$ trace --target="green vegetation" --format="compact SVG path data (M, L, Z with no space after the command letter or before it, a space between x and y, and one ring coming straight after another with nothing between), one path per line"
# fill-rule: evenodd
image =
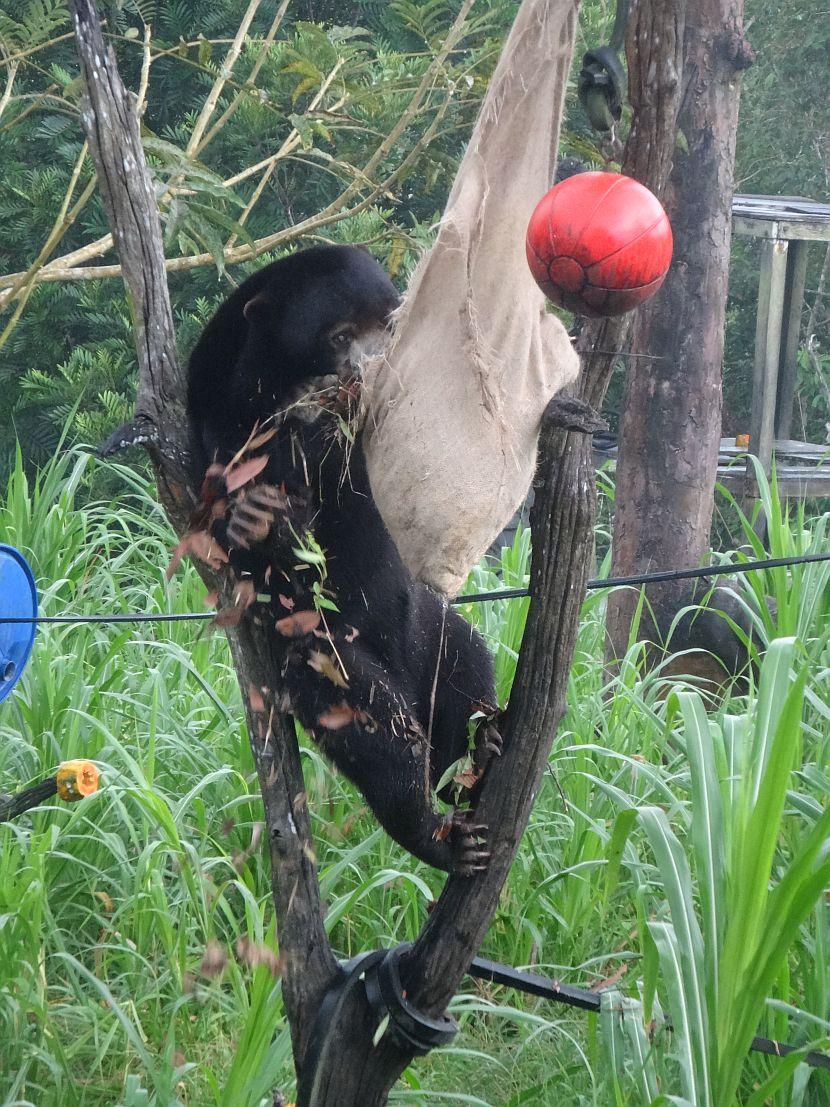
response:
M185 356L214 306L252 267L252 262L225 262L222 249L271 241L259 264L293 246L318 240L365 241L402 285L442 208L474 116L517 4L511 0L478 0L457 47L443 60L424 100L406 116L419 82L440 53L460 6L458 0L291 0L269 46L277 4L262 1L211 117L200 125L202 109L246 9L235 0L121 0L104 6L121 71L132 90L146 89L142 131L158 191L168 257L202 257L202 265L169 276L181 352ZM120 279L78 280L78 267L108 265L115 261L79 124L78 69L64 0L0 0L0 468L6 474L18 440L28 462L48 460L68 417L72 416L71 440L97 444L128 415L133 394L135 365L130 318ZM744 77L736 177L738 191L825 197L830 176L830 114L823 84L830 33L822 0L746 0L757 61ZM757 284L757 245L739 239L734 250L725 369L724 433L747 431ZM806 299L809 316L800 363L803 395L794 426L812 441L824 441L830 414L825 253L813 248ZM570 96L561 150L602 166L604 158L574 96ZM587 47L606 41L614 14L611 0L585 0L581 7L576 65ZM33 284L34 271L47 264L75 268L74 279ZM606 405L613 424L620 403L621 371ZM298 241L294 236L308 218L316 221ZM406 121L391 143L385 142L402 119ZM145 83L141 67L151 57Z
M830 1048L830 928L827 794L830 789L830 567L818 564L751 574L735 586L768 648L754 684L716 700L644 668L636 636L617 676L602 670L604 595L586 598L568 704L534 814L487 937L485 955L605 993L599 1018L468 980L453 1009L463 1028L454 1046L413 1065L392 1097L408 1107L433 1104L745 1107L824 1107L830 1100L830 1077L801 1063L806 1048ZM73 757L93 757L103 769L102 791L72 808L53 802L0 829L0 1101L7 1107L270 1107L274 1088L293 1098L289 1036L282 1009L261 805L233 668L223 636L193 622L114 626L42 626L25 679L0 710L0 791L15 791ZM443 51L461 4L455 0L292 0L281 17L278 3L257 5L231 74L222 68L247 6L235 0L117 0L100 5L125 79L143 102L142 133L157 188L168 257L201 262L169 276L181 352L185 356L216 303L255 266L310 241L366 242L401 285L431 234L516 2L479 0L454 49ZM22 548L36 570L45 613L201 611L204 587L189 566L164 583L173 536L142 471L98 462L74 444L100 442L131 410L135 364L130 315L119 279L82 280L77 267L115 263L79 122L80 91L67 7L61 0L0 0L0 481L0 540ZM744 79L737 176L739 190L822 197L830 177L830 121L824 84L830 27L820 0L746 0L758 61ZM411 860L377 828L356 792L305 742L304 761L329 929L341 956L415 937L443 877ZM826 549L828 517L785 508L765 484L766 547L730 497L720 498L718 530L733 559ZM725 433L746 430L757 280L753 246L734 248L725 373ZM798 431L824 442L830 414L826 261L816 249L809 273ZM518 599L464 607L493 644L500 698L508 697L528 603ZM473 573L472 591L524 584L530 547L526 531L500 560ZM584 0L576 55L608 38L611 0ZM562 150L604 164L578 106L569 104ZM786 1061L746 1053L755 1032L798 1046ZM48 263L75 270L69 279L38 281ZM612 423L621 390L618 376L607 406ZM219 87L213 113L201 114L211 89Z
M600 1019L470 980L453 1007L464 1028L455 1045L412 1067L395 1096L401 1104L644 1104L653 1102L790 1107L825 1104L830 1094L827 1073L745 1052L754 1032L806 1047L830 1040L827 795L830 745L830 567L821 563L749 576L738 588L769 645L756 690L708 703L690 686L641 673L636 643L617 677L606 678L601 667L602 594L587 599L565 718L525 840L487 938L486 955L573 983L610 988ZM223 636L191 622L137 626L43 626L27 674L0 714L0 786L8 792L46 774L63 758L91 757L103 768L101 793L69 808L54 802L0 829L0 1094L5 1105L236 1105L270 1103L269 1088L292 1092L289 1041L276 980L258 954L275 946L267 861L260 837L261 806L233 671ZM72 450L30 482L19 459L0 505L0 540L14 543L32 559L46 612L200 611L204 588L190 567L166 585L163 574L173 537L149 487L128 468L109 473L124 489L117 504L77 501L97 462ZM304 758L330 931L342 956L415 936L443 878L405 856L372 822L357 795L307 743ZM500 694L508 693L527 601L467 606L496 649ZM804 552L825 546L827 519L788 518L769 491L770 553ZM523 532L498 567L479 568L469 584L474 590L524 582L529 542ZM779 597L777 625L757 598L765 592Z
M170 286L181 352L185 355L216 305L253 269L294 246L325 240L368 243L393 276L404 280L444 204L462 148L516 5L502 0L479 0L455 49L444 52L459 5L442 1L340 4L290 3L277 27L278 4L260 2L231 73L218 91L215 109L203 115L203 107L226 71L223 67L246 7L236 0L140 1L106 5L107 30L128 88L141 90L144 61L149 59L141 134L157 188L167 256L202 259L195 268L171 273ZM0 83L9 76L8 103L0 90L0 274L12 274L0 288L0 384L0 467L21 440L27 461L49 458L71 412L73 439L98 443L128 415L134 390L135 361L130 316L120 279L33 283L38 269L50 263L70 267L76 250L87 246L84 265L110 265L115 259L79 122L81 90L67 7L59 0L0 0ZM257 263L225 261L224 249L247 250L257 242Z

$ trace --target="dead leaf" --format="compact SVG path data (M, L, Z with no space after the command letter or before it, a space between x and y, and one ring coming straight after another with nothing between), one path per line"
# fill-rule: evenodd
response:
M353 626L350 626L350 630L344 636L346 641L350 643L354 641L359 635L359 629Z
M112 898L107 892L95 890L93 895L101 901L103 910L107 914L112 914L114 911L114 904Z
M498 710L498 706L481 701L476 703L471 704L470 717L479 714L488 718L496 714Z
M330 655L321 651L310 651L308 662L309 666L336 685L343 688L348 687L348 680L337 666L334 658Z
M606 988L615 986L628 971L628 962L622 962L616 971L608 977L602 980L595 982L590 986L589 991L594 992L598 992Z
M460 786L467 789L472 789L481 778L482 774L474 769L468 769L454 776L453 781Z
M201 489L200 495L204 505L210 506L218 497L222 497L226 494L225 475L224 467L217 463L213 463L207 468Z
M367 809L363 807L355 811L344 820L340 828L341 836L345 838L349 835L354 825L362 816L366 814Z
M318 721L319 725L329 730L338 730L351 724L355 718L355 710L344 701L339 704L333 705L325 712L318 717Z
M170 561L165 572L165 579L170 581L177 570L186 553L185 545L185 541L183 538L173 550Z
M432 836L434 840L441 841L446 840L452 830L452 820L449 818L444 818L435 829Z
M283 636L294 638L299 638L311 633L319 626L321 619L320 613L314 610L301 610L276 621L276 629Z
M250 842L247 848L243 850L237 850L233 852L232 863L237 872L240 872L249 858L254 854L263 832L264 824L261 820L253 824Z
M244 444L240 447L227 466L225 472L229 468L236 465L245 455L249 453L259 445L268 440L276 433L276 426L258 435L260 424L259 420L256 420L252 429Z
M241 607L245 610L252 605L256 599L256 589L252 579L247 578L237 582L234 591L233 598L235 606Z
M219 942L212 940L207 943L204 956L200 965L200 971L205 977L212 978L219 976L224 970L228 961L227 951Z
M247 445L247 451L251 452L257 449L273 438L277 431L277 427L272 427L251 439Z
M251 481L268 465L268 455L262 455L234 465L226 471L225 477L228 493L232 493Z
M233 594L233 606L221 610L216 616L215 623L221 627L233 627L238 626L245 612L256 601L256 590L253 581L249 579L244 579L236 583Z
M281 593L279 593L278 598L282 606L288 610L293 611L295 604L294 599ZM268 570L270 572L270 565Z
M166 571L166 579L171 579L184 556L188 555L202 561L214 570L218 570L223 565L228 563L228 556L207 530L195 530L185 534L174 550L171 560Z
M236 607L228 607L218 613L214 621L216 626L223 628L233 628L240 624L244 614L244 610Z
M283 962L271 948L263 943L256 943L244 936L240 936L236 943L236 953L240 960L253 970L263 965L271 974L275 978L281 975L283 970Z

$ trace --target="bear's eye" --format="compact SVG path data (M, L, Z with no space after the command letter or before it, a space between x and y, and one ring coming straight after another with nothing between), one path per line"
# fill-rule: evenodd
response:
M352 327L348 326L344 326L336 329L330 333L329 340L334 347L339 348L343 348L351 343L354 337L354 332Z

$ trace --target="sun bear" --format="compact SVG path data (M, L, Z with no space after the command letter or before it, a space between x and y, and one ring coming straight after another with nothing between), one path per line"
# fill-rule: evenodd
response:
M357 785L385 830L413 855L441 869L469 875L486 867L486 833L469 810L442 814L435 802L435 789L448 767L471 751L477 778L501 744L495 726L470 720L495 711L492 658L482 637L456 612L408 573L372 499L359 431L353 432L344 413L354 395L353 376L365 351L383 337L399 297L390 280L366 249L348 246L319 246L290 255L255 272L227 299L207 325L188 362L188 406L194 473L228 509L213 513L212 529L238 576L251 578L258 605L266 602L280 632L281 672L274 676L288 709L340 770ZM245 447L264 466L253 481L229 493L222 474Z

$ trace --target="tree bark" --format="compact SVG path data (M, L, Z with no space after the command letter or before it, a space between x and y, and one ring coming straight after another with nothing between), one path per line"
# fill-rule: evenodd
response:
M666 102L664 150L674 160L664 199L674 231L674 262L661 292L638 311L632 323L629 364L619 438L612 562L612 576L697 566L708 554L721 428L721 376L731 231L731 210L740 74L753 57L742 32L743 0L706 0L698 4L669 0L654 10L656 36L649 42L632 29L627 42L630 95L639 100L641 120L648 105ZM675 612L692 598L692 589L683 582L651 586L646 594L655 619L646 618L645 634L665 634ZM626 650L637 593L620 589L609 598L607 623L609 659L619 658Z

